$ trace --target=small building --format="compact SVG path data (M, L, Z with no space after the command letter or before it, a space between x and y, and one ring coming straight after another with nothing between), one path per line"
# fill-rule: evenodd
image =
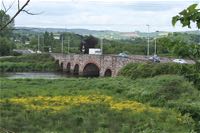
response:
M54 32L53 37L55 40L60 40L60 36L62 36L58 33L55 33Z
M97 48L90 48L89 50L89 54L98 55L102 55L101 49Z
M12 51L20 54L31 54L36 53L32 50L29 49L25 50L15 49Z

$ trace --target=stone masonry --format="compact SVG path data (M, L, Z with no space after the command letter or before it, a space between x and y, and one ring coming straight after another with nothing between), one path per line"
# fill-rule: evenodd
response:
M106 70L110 69L112 73L111 76L113 77L117 76L118 73L121 68L127 64L131 62L144 62L149 60L147 59L142 56L130 56L127 58L121 57L114 55L96 55L74 54L67 55L65 54L51 54L54 58L55 60L59 61L59 65L62 65L63 69L63 70L67 69L67 65L71 64L70 65L70 71L73 71L75 67L75 65L78 65L79 67L79 75L81 75L86 65L90 63L95 64L99 69L100 76L104 76Z

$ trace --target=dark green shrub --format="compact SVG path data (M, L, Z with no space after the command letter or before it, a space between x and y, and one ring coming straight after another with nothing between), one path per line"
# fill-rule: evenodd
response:
M59 69L59 68L52 57L50 55L46 54L32 54L30 55L26 55L15 57L4 58L0 59L0 71L3 72L21 72L38 71L55 71Z
M158 75L169 74L174 74L183 75L185 78L194 83L194 84L200 91L200 75L199 71L196 70L195 65L184 64L166 63L161 63L157 64L153 63L130 63L120 70L119 75L132 78L133 79L140 78L144 78L153 77Z

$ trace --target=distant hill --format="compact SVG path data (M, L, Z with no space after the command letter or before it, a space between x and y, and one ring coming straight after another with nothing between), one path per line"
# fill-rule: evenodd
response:
M16 27L16 28L15 32L20 33L27 34L31 33L33 34L44 33L45 31L50 32L57 33L68 32L77 34L82 35L92 35L99 38L101 37L112 40L115 39L130 39L138 37L148 37L148 34L149 33L137 31L133 32L123 32L107 30L97 30L79 29L72 29L54 28L43 28L25 27ZM151 32L149 35L151 37L160 36L164 36L171 32L160 31L159 33L157 32ZM195 34L200 34L200 32L198 31L188 31L184 33Z

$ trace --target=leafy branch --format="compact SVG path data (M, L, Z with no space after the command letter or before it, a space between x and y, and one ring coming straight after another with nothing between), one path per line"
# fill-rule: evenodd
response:
M188 28L191 28L191 22L196 23L196 25L198 28L199 30L200 28L200 9L197 8L198 4L194 4L190 5L187 9L185 9L178 14L180 15L177 15L172 18L172 23L174 27L175 25L178 21L180 21L183 27L188 26Z
M18 4L17 2L18 6L18 10L17 11L12 18L1 27L0 26L0 31L3 31L9 24L13 22L16 17L22 12L24 12L30 15L37 15L42 13L39 13L35 14L37 13L32 13L27 10L25 10L25 7L29 4L30 0L27 0L21 7L20 4L20 0L18 0ZM8 12L12 7L14 3L13 1L12 4L11 3L7 9L6 7L3 1L2 0L2 5L4 9L5 15L7 11Z

